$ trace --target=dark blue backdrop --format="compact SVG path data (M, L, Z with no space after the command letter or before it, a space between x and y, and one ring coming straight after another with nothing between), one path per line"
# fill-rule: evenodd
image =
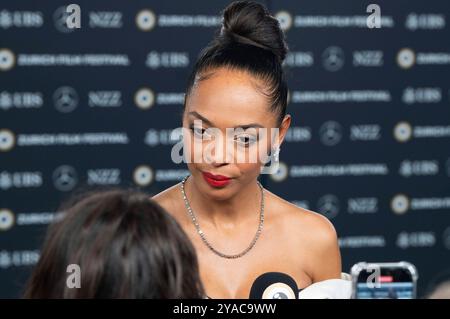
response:
M368 0L264 1L285 29L291 52L286 61L290 93L289 113L293 116L293 124L279 155L282 163L278 175L261 177L267 188L294 203L325 214L338 230L345 272L357 261L389 261L406 260L415 264L419 271L419 295L423 295L432 283L446 277L450 264L450 41L449 25L450 2L443 0L424 1L420 0L376 1L381 9L381 28L368 28L366 24ZM0 4L0 297L17 297L39 255L39 248L45 229L55 216L59 203L77 189L102 186L138 186L153 194L175 183L187 174L186 167L172 163L170 131L179 126L184 90L188 74L199 52L211 39L220 22L219 13L230 1L77 1L81 8L81 29L71 30L64 27L63 1L21 1L3 0Z

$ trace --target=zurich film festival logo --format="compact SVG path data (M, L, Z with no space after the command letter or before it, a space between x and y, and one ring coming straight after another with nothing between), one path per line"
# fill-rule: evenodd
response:
M392 199L390 204L392 212L398 215L402 215L406 213L409 209L410 207L410 200L406 195L402 194L396 194Z
M277 169L274 173L269 175L271 179L275 182L281 182L285 181L288 177L288 173L289 173L288 167L286 163L280 161Z
M15 145L16 138L13 132L7 129L0 129L0 152L7 152L11 150Z
M280 27L283 31L287 31L291 28L293 23L293 19L291 13L287 11L283 10L275 14L275 18L278 20Z
M135 21L138 28L142 31L150 31L155 27L156 23L156 16L155 14L152 10L146 9L139 11L137 15L136 16Z
M370 29L378 29L382 27L381 18L382 18L380 5L376 4L369 4L366 8L366 13L370 14L366 17L366 26ZM278 21L281 29L285 32L292 28L294 24L294 20L295 20L290 12L286 10L282 10L277 12L274 16Z
M7 71L13 68L16 60L15 55L12 51L6 48L0 48L0 71Z
M53 99L54 105L57 110L62 113L68 113L72 111L77 108L79 102L79 98L77 92L71 87L66 86L58 88L53 95Z
M406 70L411 68L415 65L416 61L416 56L415 52L411 49L409 48L402 48L398 53L396 58L398 66L401 68Z
M68 4L70 5L60 7L54 12L53 17L55 28L59 31L63 33L68 33L72 32L76 29L81 29L81 9L79 5L75 4Z
M15 221L15 217L13 212L11 210L7 209L0 209L0 232L2 231L6 231L10 229L14 226Z
M407 122L398 122L394 128L393 133L394 137L398 142L403 143L408 142L411 138L413 133L413 129L411 125Z
M141 165L137 167L136 167L133 173L133 179L136 185L143 187L149 186L154 180L154 174L155 176L153 169L149 166L145 165Z
M135 93L134 97L134 101L137 107L143 110L146 110L151 108L155 103L155 93L149 88L141 88Z

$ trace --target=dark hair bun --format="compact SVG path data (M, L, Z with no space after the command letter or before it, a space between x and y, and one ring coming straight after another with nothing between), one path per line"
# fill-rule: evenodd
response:
M223 12L223 25L220 33L221 37L225 37L227 40L257 46L272 51L278 58L280 63L285 59L288 49L283 31L281 29L278 20L272 16L269 12L263 5L253 1L236 1L228 5Z

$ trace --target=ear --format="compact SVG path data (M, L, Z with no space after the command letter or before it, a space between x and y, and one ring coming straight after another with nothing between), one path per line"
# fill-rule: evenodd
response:
M279 145L280 147L284 140L284 138L290 126L291 122L291 116L288 114L284 117L279 129L279 134L278 147Z

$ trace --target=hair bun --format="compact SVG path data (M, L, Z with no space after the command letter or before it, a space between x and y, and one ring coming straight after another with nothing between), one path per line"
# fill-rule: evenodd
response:
M278 20L272 16L269 12L263 5L253 1L236 1L228 5L223 12L223 16L222 27L220 35L232 41L257 46L272 51L278 58L280 63L285 59L288 49L283 31L281 29Z

